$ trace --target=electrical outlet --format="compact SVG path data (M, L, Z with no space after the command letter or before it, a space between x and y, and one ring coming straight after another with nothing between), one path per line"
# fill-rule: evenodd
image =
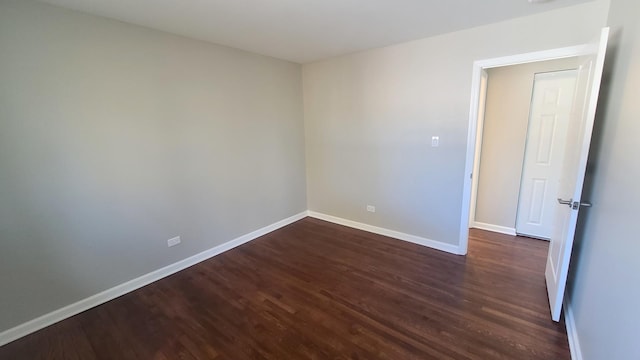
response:
M375 210L375 206L369 205L367 205L366 210L369 212L375 213L376 209Z
M431 142L431 146L434 147L438 147L439 145L439 136L432 136Z
M167 245L168 247L172 247L177 245L181 243L181 239L180 236L178 236L167 240Z

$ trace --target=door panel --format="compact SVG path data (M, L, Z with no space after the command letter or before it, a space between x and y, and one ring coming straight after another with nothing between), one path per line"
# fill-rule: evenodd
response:
M546 198L547 190L547 179L533 179L533 187L531 199L531 205L528 213L527 222L533 224L541 224L542 220L544 200Z
M574 95L577 74L577 70L562 71L536 74L534 84L526 146L516 222L516 233L548 240L552 234L556 199L564 152L564 147Z
M580 206L581 196L597 103L609 32L609 28L604 28L598 39L589 44L591 53L580 58L574 103L569 122L565 152L558 192L558 201L556 205L556 218L550 244L545 275L552 317L554 321L559 321L566 283L571 253ZM559 200L568 201L568 205L560 204Z
M555 114L546 114L541 116L540 127L540 135L537 146L538 150L537 152L536 163L539 166L551 166L551 160L553 144L556 139L556 133L558 116Z

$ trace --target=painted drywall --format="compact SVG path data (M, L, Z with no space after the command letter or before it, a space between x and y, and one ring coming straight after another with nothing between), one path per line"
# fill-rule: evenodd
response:
M530 108L535 74L539 73L577 68L577 59L573 58L488 69L489 76L480 162L475 220L482 223L510 228L515 228L517 210L527 135Z
M462 196L473 61L477 60L584 43L597 34L606 21L608 1L596 1L590 3L388 47L361 52L303 66L303 77L307 172L307 195L309 210L455 245L459 243ZM440 136L440 147L431 147L431 136ZM366 212L366 205L376 205L376 213Z
M1 331L305 210L306 206L301 69L299 65L28 1L1 1L0 6L0 325ZM182 237L182 244L168 249L166 240L178 235Z
M575 321L583 360L611 359L630 360L640 359L640 344L637 339L640 332L640 289L638 285L640 244L637 223L640 212L640 164L638 157L640 146L638 139L640 132L638 90L640 86L640 8L637 0L612 0L609 19L612 32L609 50L605 64L605 76L598 107L588 171L588 178L582 199L593 202L593 207L581 210L568 287L568 296Z
M384 46L495 22L528 14L538 13L590 1L580 0L543 1L532 5L526 1L485 0L407 1L328 0L314 1L278 0L272 1L194 0L41 0L41 1L182 35L302 63L311 62L360 50Z

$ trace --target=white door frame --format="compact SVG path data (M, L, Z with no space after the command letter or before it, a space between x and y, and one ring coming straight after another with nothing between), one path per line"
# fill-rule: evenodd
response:
M466 254L468 249L468 241L470 222L470 216L472 197L472 189L477 188L479 175L474 172L474 168L479 164L475 164L476 153L477 149L476 145L478 133L478 120L480 104L481 83L482 73L488 69L492 68L573 57L576 57L588 54L592 52L589 45L578 45L574 46L527 53L481 60L475 61L473 65L470 109L467 142L462 203L462 209L460 225L460 236L459 243L460 254Z
M472 180L470 212L469 219L470 226L474 226L475 220L477 201L480 164L480 160L482 145L486 107L486 101L488 90L488 72L484 69L481 70L479 89L477 116L476 126L477 130L474 155L473 179Z

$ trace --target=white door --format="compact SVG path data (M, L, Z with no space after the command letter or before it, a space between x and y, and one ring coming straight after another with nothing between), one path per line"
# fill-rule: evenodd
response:
M531 103L526 145L516 221L516 232L519 234L549 240L552 233L558 188L564 155L564 147L575 90L577 71L573 70L535 74L533 92Z
M578 215L581 206L581 196L597 103L609 31L608 27L604 28L599 39L590 44L590 54L580 57L574 104L568 127L568 133L565 150L565 158L562 169L559 187L554 228L550 243L545 274L551 313L554 321L559 321Z

